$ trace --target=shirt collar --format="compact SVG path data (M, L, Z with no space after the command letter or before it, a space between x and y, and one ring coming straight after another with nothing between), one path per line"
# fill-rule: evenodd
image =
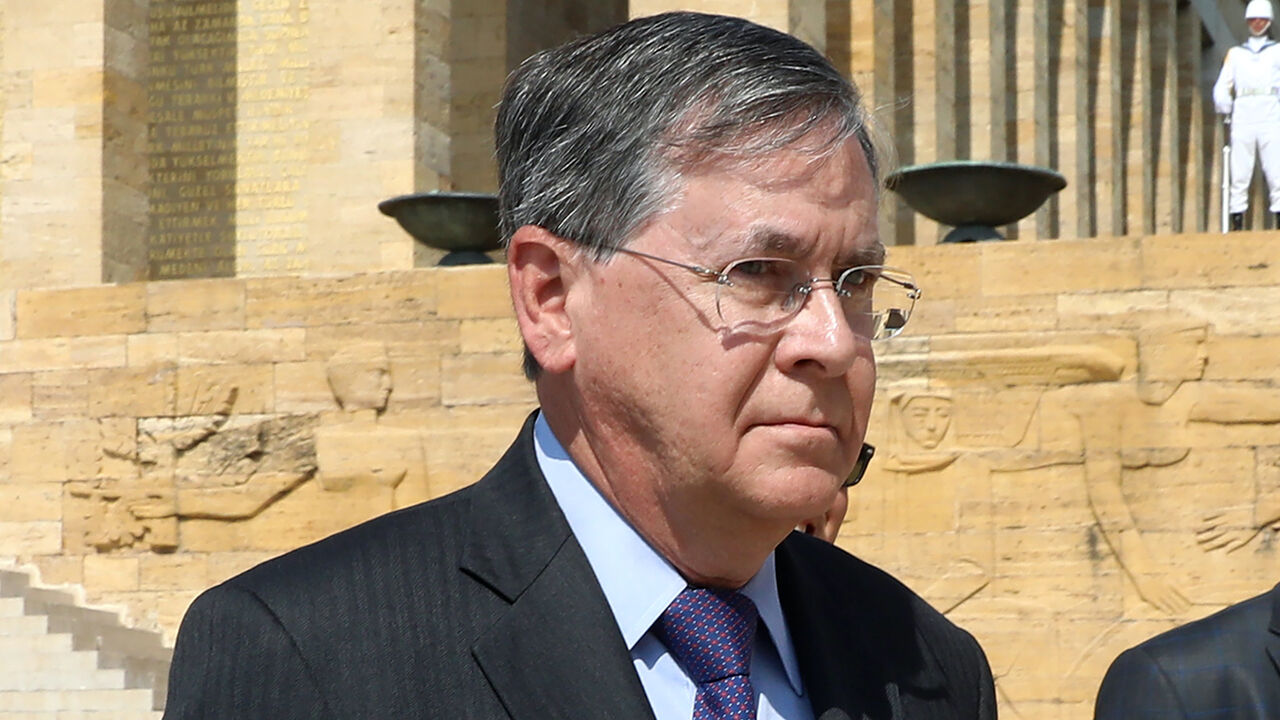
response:
M535 422L534 441L537 461L575 537L582 548L603 592L627 647L631 650L687 584L677 570L645 541L579 470L551 430L540 412ZM797 694L803 693L797 662L778 597L774 556L771 552L759 571L739 590L753 601L781 659L789 682Z

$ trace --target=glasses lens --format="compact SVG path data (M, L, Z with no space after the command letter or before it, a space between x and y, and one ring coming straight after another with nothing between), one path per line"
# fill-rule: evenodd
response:
M767 324L779 321L794 313L802 298L798 290L807 280L801 266L790 260L775 258L754 258L737 261L725 268L717 293L717 305L722 320L730 327L746 324Z
M911 275L904 271L878 266L850 268L841 275L837 290L840 295L851 326L856 333L874 340L886 339L896 336L905 327L920 293Z

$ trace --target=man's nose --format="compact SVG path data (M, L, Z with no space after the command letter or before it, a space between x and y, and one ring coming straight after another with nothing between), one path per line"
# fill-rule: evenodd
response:
M831 279L814 279L809 282L809 291L803 295L803 304L785 329L777 349L777 360L782 370L791 370L804 365L814 365L825 376L841 376L848 372L858 354L859 343L866 341L854 332Z

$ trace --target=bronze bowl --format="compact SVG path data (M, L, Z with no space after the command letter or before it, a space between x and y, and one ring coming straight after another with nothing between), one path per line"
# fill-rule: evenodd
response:
M379 202L378 208L383 214L391 217L419 243L449 252L437 263L441 266L492 263L492 259L484 253L500 248L497 198L494 194L454 192L427 192L402 195Z
M886 177L886 186L899 194L912 209L939 223L955 227L940 242L968 242L1005 239L994 227L1015 223L1033 213L1053 194L1067 186L1066 177L1051 169L1014 163L959 160L909 166L897 170Z

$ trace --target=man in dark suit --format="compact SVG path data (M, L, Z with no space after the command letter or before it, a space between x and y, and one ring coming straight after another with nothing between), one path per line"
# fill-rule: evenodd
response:
M1280 717L1280 584L1271 591L1231 606L1211 616L1168 631L1122 653L1111 665L1100 687L1095 709L1095 720L1274 720Z
M393 513L259 566L196 599L180 630L170 682L168 718L848 718L965 720L995 716L991 672L978 644L892 578L826 543L792 530L829 507L860 454L876 380L871 342L900 332L919 293L909 274L881 266L884 251L877 234L876 158L858 93L820 54L795 38L739 19L676 12L637 20L535 56L514 72L503 95L497 126L503 232L514 308L541 406L497 465L475 485L443 498Z

